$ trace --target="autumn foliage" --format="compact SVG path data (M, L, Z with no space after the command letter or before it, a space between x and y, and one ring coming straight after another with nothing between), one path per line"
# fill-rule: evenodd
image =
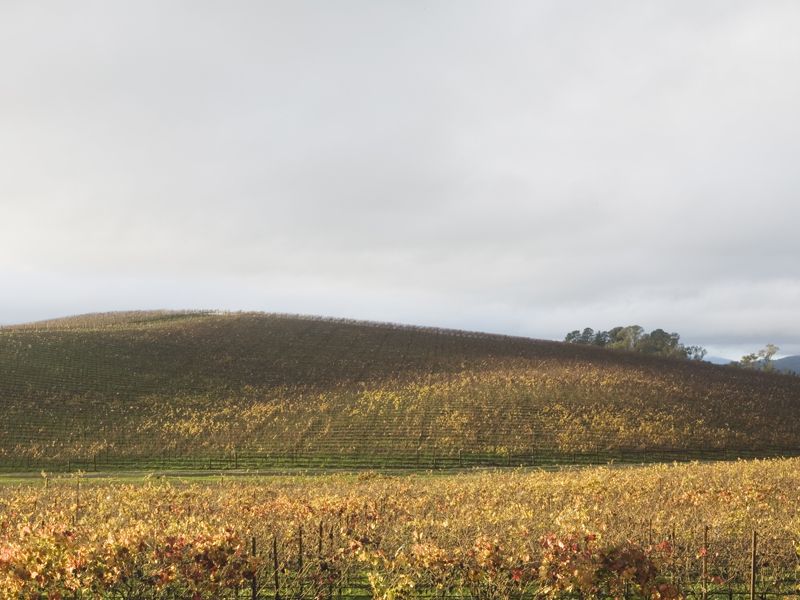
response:
M150 479L142 483L119 483L69 477L0 488L0 598L196 598L251 597L254 585L260 598L274 598L276 578L281 598L326 599L367 594L383 600L430 595L454 595L483 600L570 596L668 599L705 589L740 594L748 585L751 531L760 534L758 584L759 593L795 592L796 546L800 532L800 465L796 459L620 469L598 468L554 473L513 471L387 477L375 474L261 478L196 483Z
M0 468L16 470L101 470L135 468L286 468L334 466L428 468L626 460L677 460L688 457L731 457L800 452L800 379L563 343L462 332L259 314L171 313L124 313L89 316L0 329Z

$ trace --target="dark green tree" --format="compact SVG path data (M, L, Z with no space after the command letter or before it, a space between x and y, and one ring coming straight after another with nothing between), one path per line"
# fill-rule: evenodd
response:
M639 338L634 348L637 352L662 356L686 357L685 349L680 343L680 336L676 333L668 333L660 328L654 330L648 334L642 334Z

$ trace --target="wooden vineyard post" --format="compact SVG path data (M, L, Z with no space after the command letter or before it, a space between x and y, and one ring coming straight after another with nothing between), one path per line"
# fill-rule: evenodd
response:
M709 525L704 525L703 540L702 563L702 600L707 600L707 596L708 588L707 584L708 550L708 539Z
M752 533L751 552L750 583L750 600L755 600L755 596L757 559L757 534L755 530Z
M299 598L303 598L303 528L301 523L298 527L298 565L299 587L299 592L298 594Z
M251 583L251 600L257 600L258 595L257 576L254 568ZM251 556L255 558L256 554L256 539L254 535L251 540Z
M331 525L329 531L329 546L331 557L334 553L334 527L335 526ZM329 576L328 594L329 600L333 600L333 578Z
M274 578L275 594L274 596L275 600L280 600L279 587L279 567L277 549L277 540L276 536L273 536L272 552L273 556Z
M318 569L321 573L321 568L323 561L323 521L320 519L318 527L318 538L317 551ZM314 585L314 595L317 597L321 596L321 587L323 583L319 582Z
M670 560L671 580L674 584L678 579L676 569L676 556L677 552L676 537L676 529L673 523L670 532Z
M463 468L462 449L459 449L458 453L459 467L462 468Z
M78 521L79 517L80 507L80 479L78 479L76 489L76 501L74 519L74 525L77 526Z

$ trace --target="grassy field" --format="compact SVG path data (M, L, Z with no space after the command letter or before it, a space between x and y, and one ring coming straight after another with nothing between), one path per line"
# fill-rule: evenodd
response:
M451 331L275 315L153 312L85 316L0 329L0 468L7 471L149 469L183 469L466 468L477 465L528 465L721 458L794 454L800 452L800 378L528 339Z
M756 584L759 599L798 594L796 549L800 534L800 459L624 468L603 467L553 472L508 469L455 474L429 473L387 477L374 472L307 477L225 478L195 482L185 479L87 480L71 475L0 487L0 598L254 598L275 598L276 587L281 598L320 599L370 597L386 600L417 596L436 598L457 596L481 600L573 595L666 598L691 595L727 598L749 594L753 531L757 531Z

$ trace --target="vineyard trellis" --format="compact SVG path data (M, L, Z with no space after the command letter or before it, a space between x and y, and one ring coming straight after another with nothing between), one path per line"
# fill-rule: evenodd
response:
M154 478L130 485L80 477L49 477L40 483L0 487L0 584L30 593L56 589L101 597L136 598L119 590L134 583L155 598L186 597L193 588L204 597L305 599L413 597L491 599L614 595L630 597L769 598L797 595L800 470L797 459L783 460L551 472L490 472L386 477L376 473L239 480L228 477L196 484ZM751 534L758 530L756 553Z
M0 470L128 468L197 468L200 461L212 462L212 468L282 468L294 463L300 467L439 468L459 466L503 466L670 460L791 456L800 451L800 432L793 425L800 417L800 378L505 336L260 314L222 314L201 312L100 315L0 329Z
M278 549L277 538L272 536L267 564L271 566L249 576L251 584L248 597L254 600L287 598L332 600L336 598L361 599L372 599L374 591L366 577L344 575L321 586L316 576L324 564L323 541L324 524L320 520L316 565L313 554L309 554L310 562L304 555L302 541L302 526L298 527L298 548L294 563L298 567L296 572L291 572L287 567L292 564L291 553L287 548L283 554ZM674 565L684 562L681 557L671 553L666 566L661 572L662 578L675 584L677 593L682 597L706 600L714 597L759 599L795 597L800 593L800 581L797 577L769 578L765 585L759 585L759 558L757 542L757 532L753 531L747 556L750 562L750 569L745 577L712 580L711 570L708 563L707 542L701 547L700 566L693 570L681 571L675 569ZM416 589L412 595L416 598L446 598L469 599L473 597L466 589L449 590L443 594L435 589ZM534 587L526 590L520 589L512 596L516 598L536 598L546 594ZM773 544L783 545L794 554L797 543L796 539L771 540ZM251 537L252 556L257 557L257 537ZM559 594L563 598L582 598L581 594ZM234 589L231 598L242 598L242 593ZM288 556L284 565L278 558L283 555ZM330 528L330 539L333 546L333 528ZM628 591L624 597L634 597ZM599 593L599 597L611 597ZM708 526L703 529L708 535ZM688 561L693 564L698 561Z

